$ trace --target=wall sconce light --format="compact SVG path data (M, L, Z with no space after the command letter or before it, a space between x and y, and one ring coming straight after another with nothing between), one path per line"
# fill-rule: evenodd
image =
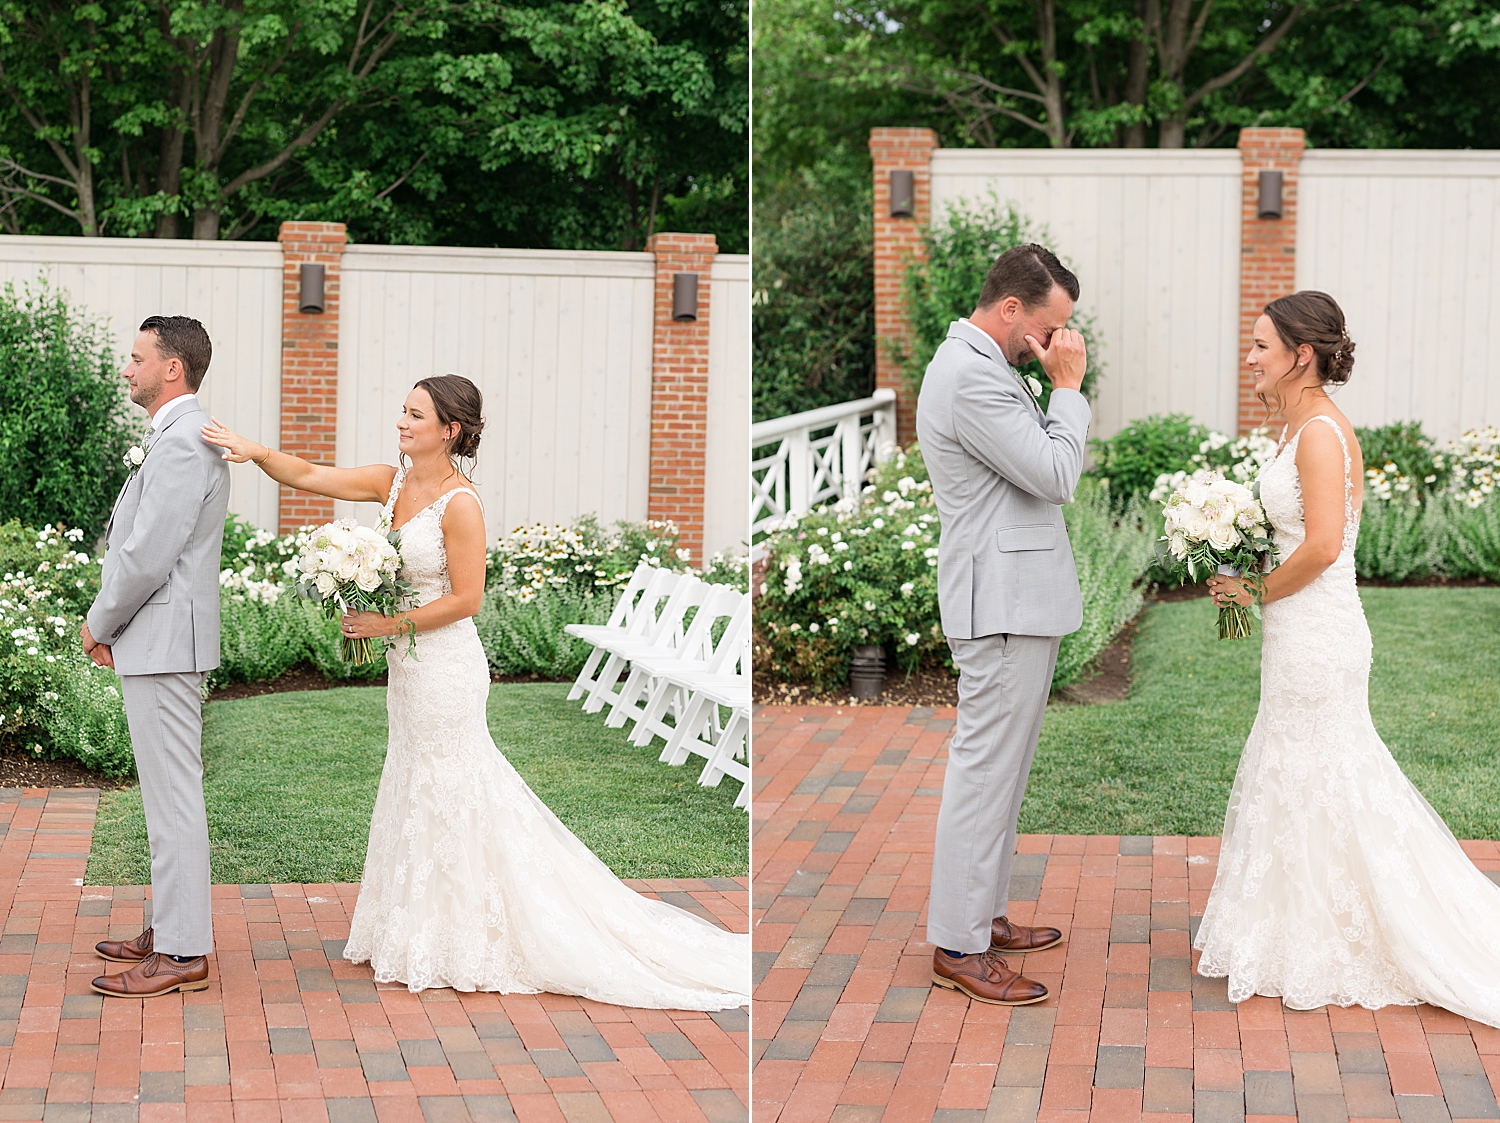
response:
M694 273L680 273L673 276L673 308L672 315L674 321L697 321L698 290L698 275Z
M325 310L324 286L325 278L325 266L321 264L301 264L300 269L300 285L299 312L306 314L322 314Z
M1258 218L1263 219L1279 219L1283 217L1282 191L1283 187L1283 172L1276 170L1263 170L1259 174Z
M891 218L914 218L914 171L907 169L891 171L889 180L890 214Z

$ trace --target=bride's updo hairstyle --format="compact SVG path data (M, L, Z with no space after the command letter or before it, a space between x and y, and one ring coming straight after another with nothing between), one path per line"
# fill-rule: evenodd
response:
M456 460L476 458L485 421L482 415L482 393L469 379L456 375L443 375L422 379L414 385L425 390L432 400L437 419L444 426L457 423L460 432L449 443L449 456Z
M1310 345L1314 351L1318 377L1324 386L1346 384L1352 373L1355 345L1348 335L1343 312L1333 298L1323 292L1304 290L1272 301L1264 307L1264 313L1272 322L1281 341L1292 351L1304 344Z

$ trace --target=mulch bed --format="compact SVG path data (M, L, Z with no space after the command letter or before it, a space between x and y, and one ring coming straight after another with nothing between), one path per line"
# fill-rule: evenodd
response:
M42 760L22 749L0 749L0 788L95 788L107 790L123 789L136 786L134 777L111 778L91 770L75 760L65 758L54 760Z
M229 684L211 691L209 702L232 700L278 693L329 689L346 686L388 686L388 675L383 673L371 678L344 680L329 679L312 665L304 663L290 668L276 679L262 682ZM521 683L571 682L571 679L549 679L534 675L501 675L491 673L491 683Z

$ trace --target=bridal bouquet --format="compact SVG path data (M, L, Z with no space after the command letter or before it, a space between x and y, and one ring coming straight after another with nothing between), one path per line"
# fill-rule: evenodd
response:
M335 618L347 612L378 612L389 616L400 607L399 602L411 592L409 584L396 578L400 564L398 531L387 536L358 524L349 517L326 524L309 536L296 563L300 578L296 594L320 604L326 617ZM341 654L344 661L359 664L375 662L379 655L373 637L343 637Z
M1251 612L1259 616L1260 571L1264 558L1275 550L1268 537L1265 514L1253 491L1237 481L1228 480L1217 470L1200 469L1173 491L1164 506L1165 533L1155 545L1161 567L1178 576L1185 572L1194 581L1213 571L1226 576L1243 577L1258 601L1250 607L1232 603L1221 608L1218 619L1219 638L1246 638L1252 633Z

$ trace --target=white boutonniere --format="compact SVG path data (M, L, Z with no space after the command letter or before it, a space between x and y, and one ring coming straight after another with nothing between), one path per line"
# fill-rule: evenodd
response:
M1040 410L1040 395L1042 391L1042 387L1040 383L1034 376L1022 374L1018 371L1013 370L1013 374L1031 399L1035 407Z
M123 458L125 466L133 472L141 466L145 458L145 450L140 446L133 446L128 449Z

